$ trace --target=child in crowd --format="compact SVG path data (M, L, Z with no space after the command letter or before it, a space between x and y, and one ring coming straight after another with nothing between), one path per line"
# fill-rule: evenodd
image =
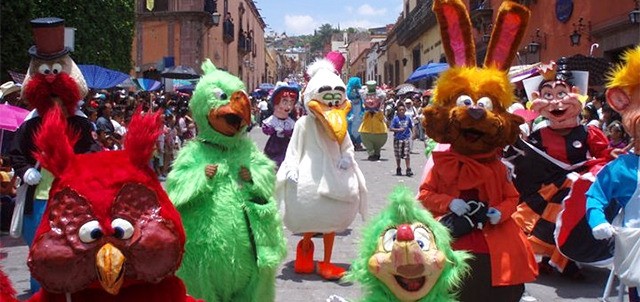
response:
M606 129L606 133L609 140L609 145L611 148L624 149L629 143L629 136L625 131L621 122L616 120L611 123Z
M406 114L406 106L400 101L396 106L396 114L391 123L390 130L394 132L394 153L397 167L396 171L396 175L401 176L402 174L401 163L400 165L401 159L405 158L406 168L406 176L412 177L413 173L410 166L410 150L411 130L413 127L412 119Z

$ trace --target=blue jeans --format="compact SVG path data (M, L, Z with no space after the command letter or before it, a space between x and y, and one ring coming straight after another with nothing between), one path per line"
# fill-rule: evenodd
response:
M22 237L27 244L30 249L33 243L36 231L40 223L46 207L47 201L45 200L35 199L33 206L33 212L30 214L25 214L23 218L23 226ZM31 291L33 293L37 292L40 288L40 284L36 280L31 277L30 279Z

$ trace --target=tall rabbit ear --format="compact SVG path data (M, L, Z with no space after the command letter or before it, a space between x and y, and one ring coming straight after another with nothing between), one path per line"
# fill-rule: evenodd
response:
M432 9L436 16L440 27L442 42L444 48L447 61L451 67L460 66L476 66L476 61L475 46L471 29L471 22L465 4L460 0L435 0Z
M500 7L496 21L494 25L488 47L487 53L484 64L485 67L493 66L503 70L509 69L524 35L530 16L530 12L526 7L510 1L504 1Z

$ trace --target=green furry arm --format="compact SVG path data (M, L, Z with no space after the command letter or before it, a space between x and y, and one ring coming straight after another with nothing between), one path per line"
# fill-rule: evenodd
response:
M281 219L274 199L270 198L268 204L260 205L255 203L247 202L245 205L246 210L256 246L257 264L259 269L276 269L280 264L286 255L286 241L284 237Z
M279 265L286 254L286 242L284 238L281 219L278 211L277 204L273 196L275 185L275 172L274 163L261 152L256 149L251 155L251 161L250 166L246 167L250 170L252 177L252 183L244 183L244 188L250 196L245 203L245 208L248 215L256 246L258 266L260 268L275 269ZM253 203L251 200L258 201Z
M250 146L254 149L250 156L250 162L244 165L250 171L252 179L251 183L244 183L243 187L247 189L251 197L256 197L264 199L266 201L273 198L275 187L275 165L273 161L268 158L260 151L255 146L252 142Z
M192 141L187 144L178 154L171 171L168 175L166 183L166 190L173 204L177 207L185 205L189 201L193 200L196 195L201 193L206 186L207 180L204 170L207 163L200 143L196 141Z

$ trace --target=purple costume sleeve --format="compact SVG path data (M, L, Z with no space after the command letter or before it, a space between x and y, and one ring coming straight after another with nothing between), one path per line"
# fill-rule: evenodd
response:
M269 125L263 123L262 125L262 129L263 133L270 136L276 133L275 128Z

